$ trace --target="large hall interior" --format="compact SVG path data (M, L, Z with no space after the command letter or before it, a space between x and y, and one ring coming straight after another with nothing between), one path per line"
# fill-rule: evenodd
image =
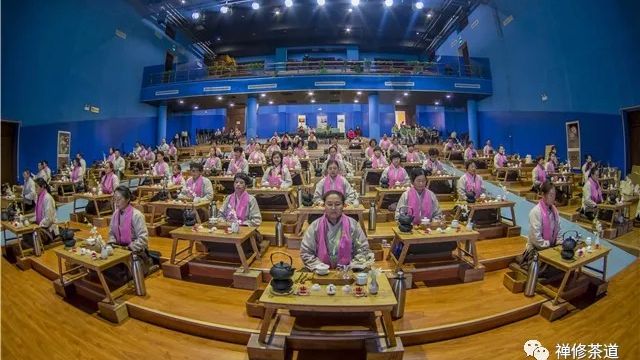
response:
M554 0L7 0L1 2L1 98L0 359L329 359L406 360L515 359L640 359L640 29L640 1Z

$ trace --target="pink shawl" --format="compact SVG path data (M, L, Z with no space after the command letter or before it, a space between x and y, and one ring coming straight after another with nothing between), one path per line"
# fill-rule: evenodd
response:
M475 150L471 148L467 148L465 151L465 157L466 159L470 159L474 157L476 152Z
M229 165L229 172L231 172L233 174L237 173L242 171L243 166L244 158L240 158L239 160L233 160Z
M250 160L255 163L260 163L264 162L264 156L261 152L257 151L253 151L250 155Z
M603 200L602 191L600 186L598 182L592 179L594 178L589 178L590 185L591 189L591 200L597 203L601 203Z
M299 157L300 158L305 158L307 157L306 150L303 148L297 148L297 146L294 150L295 155Z
M496 156L497 156L497 163L499 167L504 167L506 162L506 156L503 154L498 153Z
M101 184L102 192L106 194L111 194L113 191L113 177L116 175L112 173L108 174L105 174L102 178Z
M350 226L348 218L346 215L342 215L340 220L342 228L342 231L339 243L337 264L332 263L329 256L327 245L328 220L325 214L319 220L317 237L316 238L316 243L317 257L324 263L328 265L332 268L334 268L338 265L348 265L351 261L351 255L352 241L350 231Z
M249 202L249 194L244 190L239 197L235 191L230 197L229 202L229 208L235 209L236 216L238 220L242 222L247 220L248 216Z
M384 140L380 141L380 145L381 149L386 150L388 150L391 144L392 143L388 140Z
M546 165L546 171L549 173L555 173L555 166L553 162L554 161L549 160Z
M549 213L548 205L541 199L538 204L541 210L541 216L542 236L544 240L550 241L552 247L555 245L559 229L557 225L551 231L552 224L552 220ZM558 212L555 206L551 206L554 216L553 220L556 221L558 220Z
M544 168L540 165L538 165L537 168L537 173L536 178L540 183L544 183L546 179L546 172Z
M432 214L430 190L424 188L423 193L422 201L420 204L420 198L417 192L413 186L408 190L407 203L408 207L412 209L414 217L413 222L414 225L420 224L421 219L424 217L431 217Z
M282 183L282 176L283 178L282 169L282 165L278 166L276 166L272 167L270 171L268 176L268 180L269 186L271 186L280 187Z
M481 180L479 176L473 176L468 173L465 173L466 185L465 190L468 192L473 192L476 197L480 196L481 194L482 188L482 184Z
M38 194L36 204L36 224L40 224L40 223L44 218L44 202L47 192L45 189Z
M194 192L196 196L201 197L203 196L203 177L201 176L200 175L194 184L193 178L189 178L188 182L187 180L187 188Z
M417 162L419 161L419 157L417 153L415 152L408 152L406 156L406 161L409 162Z
M368 148L367 146L366 152L366 156L369 158L373 158L374 156L374 148L370 146Z
M338 174L332 182L331 176L327 175L324 179L323 190L323 194L328 192L329 191L334 190L338 191L344 195L346 195L345 192L345 181L343 177L339 175Z
M175 184L180 184L183 180L183 178L182 173L178 173L177 175L172 176L172 182Z
M80 166L75 166L73 170L71 176L71 181L75 183L79 181L80 174L82 170L82 167Z
M206 167L210 169L213 169L217 167L216 164L220 162L220 160L218 157L214 156L213 158L211 157L209 157L205 163L204 167Z
M387 165L386 159L381 155L379 158L375 156L372 157L372 168L376 169L381 168Z
M295 159L291 156L286 156L283 161L285 166L287 166L288 169L294 169L295 167Z
M161 176L165 176L167 171L168 171L168 164L165 162L161 163L159 162L154 165L154 172L159 175Z
M132 228L133 206L129 204L123 211L121 216L120 211L116 210L116 214L111 225L111 229L116 239L117 244L125 246L129 245L132 241Z
M397 167L390 165L388 168L387 176L388 178L389 187L391 187L395 186L395 185L403 182L405 178L405 173L403 168L399 166Z

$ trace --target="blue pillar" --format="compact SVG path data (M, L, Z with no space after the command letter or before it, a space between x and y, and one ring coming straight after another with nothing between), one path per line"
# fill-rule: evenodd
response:
M258 103L256 95L249 95L247 99L247 103L245 113L245 118L247 138L257 137L257 119Z
M164 137L166 140L167 120L167 105L160 105L158 108L158 113L157 136L157 144L160 144L161 141Z
M379 95L376 93L370 93L368 96L368 118L369 130L369 138L380 139L380 130L379 107Z
M469 139L474 142L474 146L477 148L480 148L478 133L477 116L477 101L470 98L467 102L467 111L468 123Z

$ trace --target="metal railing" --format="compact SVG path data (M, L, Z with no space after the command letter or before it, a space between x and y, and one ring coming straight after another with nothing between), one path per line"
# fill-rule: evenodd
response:
M162 84L212 79L241 78L289 76L314 75L401 75L464 77L483 78L490 78L489 71L480 65L470 65L414 61L368 61L310 61L267 63L219 64L208 67L154 73L148 74L144 80L143 86L150 86Z

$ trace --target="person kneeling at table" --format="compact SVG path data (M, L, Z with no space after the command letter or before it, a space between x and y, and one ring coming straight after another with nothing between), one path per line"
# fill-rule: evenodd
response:
M562 241L559 235L560 229L559 214L554 204L555 202L556 190L554 185L549 181L544 181L540 187L541 198L537 205L535 205L529 213L529 221L530 227L527 241L526 248L521 258L517 260L523 269L527 270L534 257L534 254L542 250L559 245ZM559 270L551 267L546 264L541 264L539 272L539 277L549 279L559 274Z
M113 198L115 209L110 222L109 237L107 244L125 247L142 259L144 275L147 275L152 264L151 258L148 252L148 232L144 215L130 204L132 195L130 190L126 186L122 185L115 188ZM121 285L127 282L132 278L127 267L123 264L119 264L103 272L107 280L116 284Z
M481 176L476 173L477 168L476 164L474 160L470 160L465 163L466 173L459 178L457 184L457 189L458 199L461 201L466 201L471 198L478 199L485 191L483 187L483 180Z
M35 178L35 190L36 194L35 203L35 224L38 226L35 231L39 238L42 245L50 244L58 234L58 227L56 223L56 210L55 201L50 193L51 189L47 183L43 178ZM28 248L33 248L33 233L23 235L23 245Z
M199 202L202 200L212 201L213 197L213 187L211 181L202 175L203 167L201 163L191 163L190 168L191 177L186 182L181 193L177 196L182 199L193 199L194 202ZM184 220L183 216L184 210L168 208L166 212L169 224L183 224ZM202 208L197 209L198 216L201 221L205 221L208 217Z
M287 167L283 165L282 158L282 153L278 151L271 153L271 160L272 166L268 167L263 176L261 182L261 186L266 187L274 187L284 189L291 187L292 181L290 173Z
M596 166L589 171L589 176L583 187L582 198L582 206L580 210L580 213L587 217L589 220L593 220L597 214L600 219L609 218L613 215L610 210L604 211L598 211L597 205L604 202L605 198L603 194L601 185L599 181L600 172L600 168Z
M338 191L332 190L324 194L323 200L325 208L324 215L310 224L303 237L300 249L301 258L306 268L313 271L318 265L323 264L329 265L331 269L335 269L338 265L350 265L356 257L368 257L370 252L368 241L366 236L358 221L343 214L343 208L345 204L345 196Z
M401 159L401 153L393 151L390 156L391 164L385 168L381 175L380 182L381 184L386 180L389 188L392 188L396 186L405 186L409 185L410 181L409 177L405 169L400 165Z
M423 218L433 219L442 215L436 195L426 187L427 182L425 169L416 168L411 171L410 177L412 186L401 195L395 211L396 222L401 214L406 211L413 216L413 225L418 226ZM451 252L456 248L456 243L442 243L440 244L429 244L413 245L409 250L411 254L428 254L435 257L450 257ZM397 257L401 251L401 247L396 249L392 249Z
M358 199L358 194L345 177L339 174L339 163L335 160L328 160L327 167L327 175L316 184L313 199L314 204L319 205L323 205L323 196L330 191L337 191L343 194L345 198L345 205L353 205Z
M102 194L112 194L115 188L119 186L119 178L115 173L114 164L111 162L107 162L105 168L105 173L102 177L99 186ZM89 201L86 207L86 214L97 215L97 210L93 201ZM99 201L98 204L101 212L105 211L111 207L110 200L105 200L103 201Z
M538 193L542 184L547 181L547 177L546 172L544 165L544 156L538 156L536 160L537 165L533 168L532 173L532 191Z

